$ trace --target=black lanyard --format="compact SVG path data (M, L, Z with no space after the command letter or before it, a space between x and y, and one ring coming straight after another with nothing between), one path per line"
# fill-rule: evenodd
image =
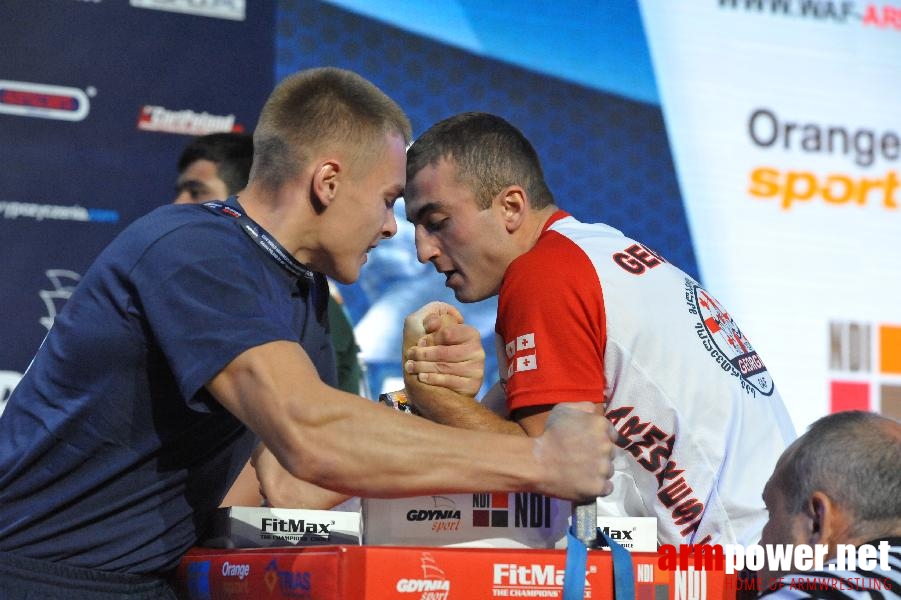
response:
M237 219L242 230L260 247L265 251L283 268L299 280L298 284L300 289L309 289L314 280L314 272L298 261L276 240L254 221L244 213L236 201L232 205L211 201L202 204L212 212Z

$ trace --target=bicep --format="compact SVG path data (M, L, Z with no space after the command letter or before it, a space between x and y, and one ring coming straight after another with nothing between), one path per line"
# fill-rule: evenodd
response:
M277 455L282 447L290 444L289 435L283 424L290 421L287 417L301 407L295 405L306 397L321 398L329 388L322 382L313 364L301 346L294 342L276 341L262 344L244 351L231 361L207 383L206 387L219 403L263 439Z

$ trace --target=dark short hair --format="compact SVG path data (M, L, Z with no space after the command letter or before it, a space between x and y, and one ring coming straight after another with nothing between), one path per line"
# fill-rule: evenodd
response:
M891 418L864 411L844 411L825 416L812 424L808 431L787 448L776 467L773 482L780 490L789 514L798 514L815 491L822 491L854 516L854 526L860 531L867 531L873 524L901 522L901 425Z
M284 79L272 93L263 108L254 134L255 159L251 172L251 179L267 187L276 188L296 176L315 150L335 144L344 144L356 153L355 158L369 158L380 149L386 135L400 135L407 144L413 135L409 120L398 105L375 85L354 72L331 67L324 67L301 71Z
M235 133L215 133L195 138L183 151L178 161L178 172L182 173L190 165L198 160L205 159L217 164L218 176L227 186L229 194L235 194L244 188L247 184L253 159L253 139L249 134Z
M470 185L475 194L477 204L483 209L488 207L494 197L509 185L521 185L528 196L531 207L539 209L554 204L554 198L545 181L540 161L534 147L518 129L502 118L493 114L478 112L469 112L456 115L436 123L418 138L409 149L407 155L407 182L411 181L420 170L443 159L452 159L456 165L458 180Z

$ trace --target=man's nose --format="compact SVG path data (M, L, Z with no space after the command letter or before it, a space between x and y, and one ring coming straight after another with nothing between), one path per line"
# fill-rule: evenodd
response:
M398 228L396 218L392 207L387 210L387 218L383 224L382 233L382 237L386 239L393 237L397 232Z
M418 260L422 263L426 263L437 257L440 253L437 245L431 235L428 234L422 226L416 226L415 233L415 242Z

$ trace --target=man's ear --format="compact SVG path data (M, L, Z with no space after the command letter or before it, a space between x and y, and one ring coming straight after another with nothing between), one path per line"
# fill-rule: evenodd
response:
M822 538L825 515L828 509L825 508L820 492L815 492L806 502L802 510L805 544L813 545L821 542Z
M821 491L815 491L807 502L804 510L807 520L809 544L823 544L830 545L842 542L847 534L851 523L850 515L840 506L827 495Z
M343 169L340 162L333 159L322 161L313 172L311 184L311 198L317 211L320 212L326 208L334 199L336 195L339 182L339 175Z
M502 212L506 230L511 233L517 230L523 225L528 207L528 202L525 191L519 186L513 185L507 187L499 193L498 198Z

